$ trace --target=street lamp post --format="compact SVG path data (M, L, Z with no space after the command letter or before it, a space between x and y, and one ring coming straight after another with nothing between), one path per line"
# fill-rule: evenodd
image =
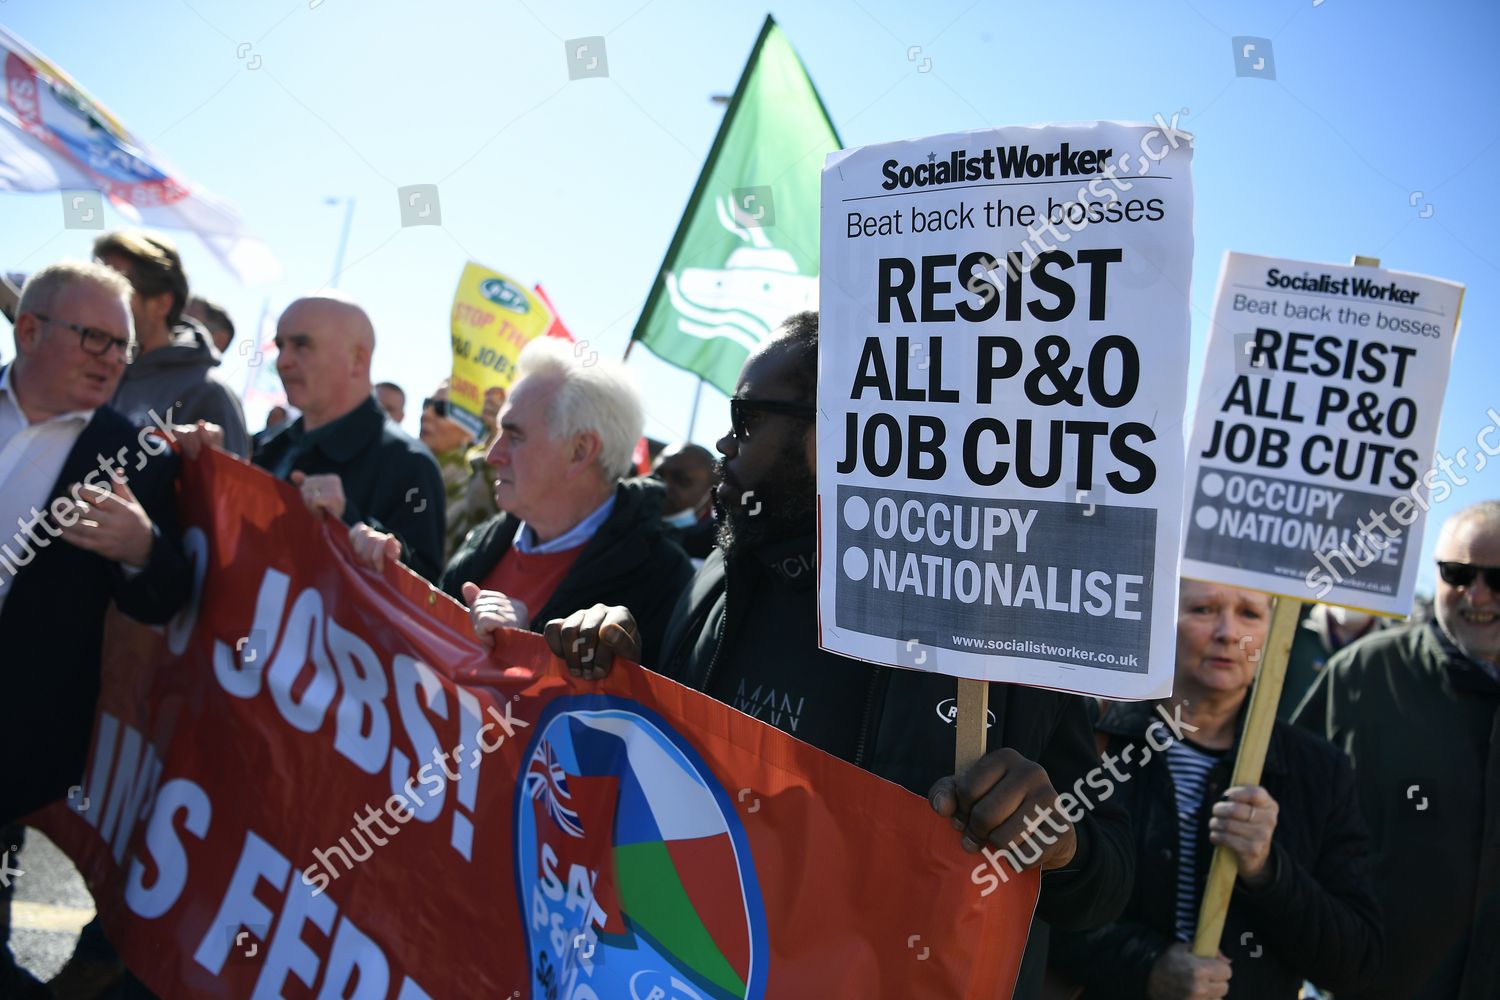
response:
M347 248L355 205L355 199L352 195L343 198L333 197L324 198L324 203L328 205L335 205L341 202L347 205L340 238L337 249L332 277L329 283L329 288L336 288L342 271L345 252Z

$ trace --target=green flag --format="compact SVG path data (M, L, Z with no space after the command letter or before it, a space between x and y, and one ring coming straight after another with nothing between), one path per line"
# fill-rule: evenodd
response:
M821 169L826 155L842 146L827 113L798 56L772 18L767 17L632 337L664 360L692 372L729 395L747 355L790 314L817 307Z

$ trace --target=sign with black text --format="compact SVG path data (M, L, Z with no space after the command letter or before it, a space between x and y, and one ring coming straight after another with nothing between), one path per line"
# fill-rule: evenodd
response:
M1446 281L1375 268L1284 260L1230 252L1221 275L1189 455L1183 575L1398 616L1411 612L1426 509L1452 491L1433 464L1441 408L1455 343L1463 287Z
M1192 243L1191 138L1166 123L1018 127L937 136L832 153L823 173L818 437L820 644L828 650L878 663L1127 699L1162 697L1172 686Z

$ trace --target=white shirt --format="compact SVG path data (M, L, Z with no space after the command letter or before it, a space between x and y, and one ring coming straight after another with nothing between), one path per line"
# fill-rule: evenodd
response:
M44 511L67 457L81 433L93 417L94 410L67 412L33 424L21 409L12 384L13 363L0 372L0 611L3 606L15 572L32 560L37 547L33 539L54 540L41 527L34 527L28 536L23 526L31 521L34 510Z

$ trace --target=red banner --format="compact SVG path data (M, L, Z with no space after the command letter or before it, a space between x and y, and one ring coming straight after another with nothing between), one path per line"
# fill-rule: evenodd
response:
M574 682L535 635L508 632L491 655L474 641L465 610L399 567L378 575L352 564L343 527L314 520L290 487L218 453L184 465L180 495L185 536L199 579L195 604L163 632L115 619L107 641L106 674L88 772L80 794L34 818L78 863L92 887L110 937L133 970L162 997L511 998L642 1000L872 996L993 998L1008 995L1018 969L1039 883L1033 872L982 898L953 831L922 799L668 680L636 667L617 667L603 683Z

